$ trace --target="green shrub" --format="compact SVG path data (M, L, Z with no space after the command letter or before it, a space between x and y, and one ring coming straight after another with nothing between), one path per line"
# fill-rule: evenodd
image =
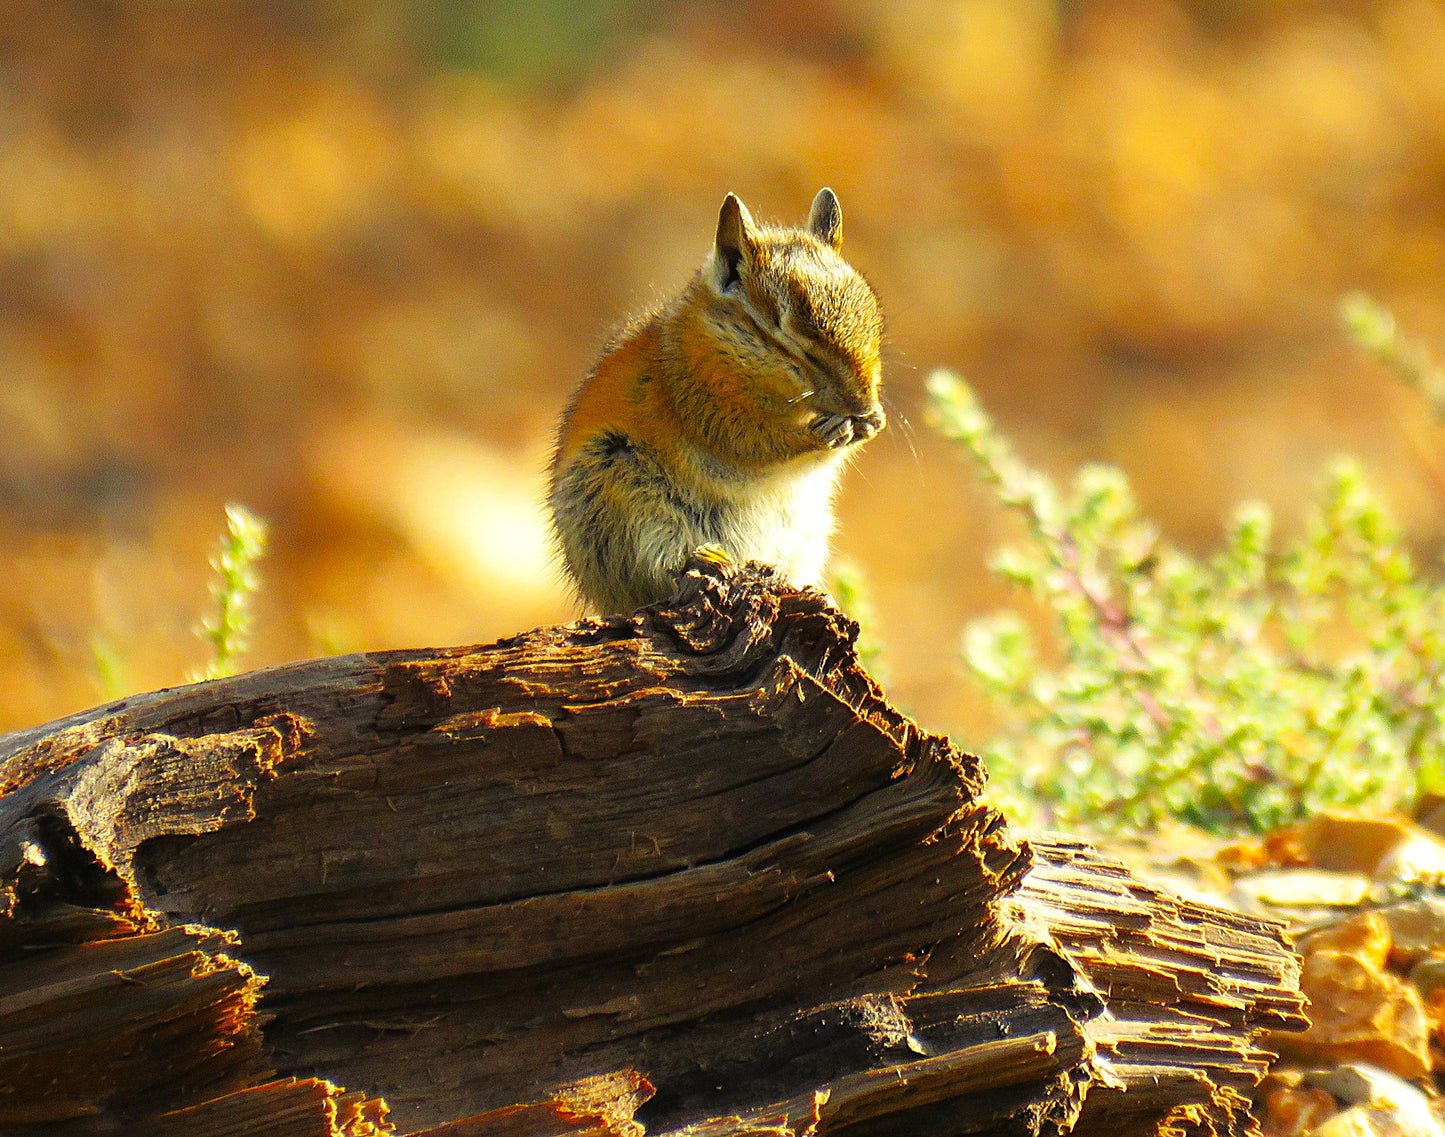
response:
M1200 559L1169 544L1139 513L1123 472L1103 464L1083 467L1066 493L1018 460L962 380L941 371L929 380L934 424L965 450L1000 501L1027 523L1027 541L998 553L993 568L1039 602L1032 615L1052 625L1045 662L1024 611L1012 610L972 622L963 635L963 654L969 670L1004 708L1008 722L983 750L992 775L991 794L1024 820L1073 827L1150 827L1172 817L1212 831L1266 830L1330 806L1400 807L1425 788L1445 788L1445 588L1421 574L1359 466L1348 459L1334 462L1298 542L1275 552L1268 508L1256 502L1236 508L1216 556ZM1366 346L1400 348L1392 320L1385 335L1378 314L1353 297L1344 312ZM1412 347L1409 362L1416 376L1430 376L1428 358Z
M235 674L238 659L247 647L252 624L251 601L260 586L256 565L264 553L268 536L267 524L241 504L225 506L227 527L211 565L217 575L210 589L216 605L215 615L203 619L199 632L211 646L211 660L197 678L210 679Z
M877 615L871 588L867 576L858 565L848 559L841 559L833 565L829 575L828 590L837 606L847 615L858 623L860 628L856 649L859 660L875 679L886 685L889 676L883 644L879 636Z

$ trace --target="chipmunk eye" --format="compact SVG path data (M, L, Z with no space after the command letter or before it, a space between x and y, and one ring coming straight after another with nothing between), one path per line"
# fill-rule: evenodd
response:
M809 364L819 371L826 373L829 369L827 364L818 354L811 350L805 350L804 355Z

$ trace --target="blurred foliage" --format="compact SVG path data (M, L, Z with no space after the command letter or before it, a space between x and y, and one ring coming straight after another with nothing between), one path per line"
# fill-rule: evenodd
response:
M829 572L828 591L839 608L859 624L859 633L855 648L860 662L880 684L886 685L890 678L872 588L863 570L851 561L842 559L834 563Z
M1425 399L1436 418L1445 422L1445 371L1435 364L1426 346L1401 334L1393 313L1363 292L1352 292L1342 299L1340 310L1341 323L1349 336L1361 347L1393 370L1406 384L1414 389Z
M1279 554L1271 549L1271 511L1256 501L1235 509L1221 551L1208 559L1191 556L1162 539L1157 529L1140 518L1127 478L1117 467L1085 465L1066 494L1017 459L965 384L945 372L930 379L934 416L942 431L966 450L1002 503L1025 518L1029 540L996 555L995 571L1037 600L1048 615L1057 659L1044 664L1025 616L1013 609L969 624L963 650L971 671L1011 712L1007 725L985 749L993 791L1014 814L1066 827L1153 827L1174 818L1214 831L1269 830L1335 805L1398 809L1426 790L1445 790L1445 583L1420 573L1357 463L1341 459L1332 466L1323 498L1309 511L1303 536Z
M576 81L578 69L597 59L644 10L658 6L643 0L411 0L412 19L422 33L436 65L478 69L517 79L554 83L566 77Z
M1339 347L1333 310L1350 288L1380 297L1426 342L1445 342L1445 6L1443 0L728 0L299 0L294 1L20 0L0 6L0 693L0 730L67 713L114 692L171 684L191 666L215 519L223 502L244 499L272 524L250 663L271 663L326 651L482 641L574 613L550 567L539 500L552 421L612 325L678 286L702 259L724 193L736 189L757 215L796 221L820 184L840 192L850 255L882 295L890 333L884 378L892 427L863 454L843 487L839 551L865 571L888 643L892 695L929 724L968 739L991 731L997 713L949 668L955 628L1007 595L981 568L1013 523L984 497L956 494L941 439L901 429L923 403L919 369L942 363L972 377L1028 461L1055 474L1098 460L1126 468L1143 508L1181 549L1203 548L1243 487L1267 500L1286 535L1297 532L1329 454L1359 453L1415 549L1442 537L1440 427L1374 363Z
M261 585L256 565L264 554L268 537L267 524L241 504L231 503L225 507L226 531L210 564L216 575L210 591L217 611L202 621L200 632L211 648L211 659L197 678L211 679L234 674L240 657L247 648L252 630L252 598Z

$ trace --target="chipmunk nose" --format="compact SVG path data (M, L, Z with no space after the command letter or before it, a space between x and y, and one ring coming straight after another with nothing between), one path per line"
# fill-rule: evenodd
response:
M851 416L852 429L854 440L859 442L869 439L881 431L886 424L886 417L881 408L874 408L863 414Z

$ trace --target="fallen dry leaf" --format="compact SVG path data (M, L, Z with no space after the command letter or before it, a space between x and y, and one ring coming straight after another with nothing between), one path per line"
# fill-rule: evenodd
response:
M1335 924L1311 932L1299 938L1296 949L1305 957L1322 952L1333 952L1353 956L1374 971L1382 971L1386 968L1392 947L1391 927L1378 912L1371 911L1359 914Z
M1274 1035L1274 1045L1292 1057L1330 1066L1353 1060L1371 1063L1407 1079L1421 1078L1430 1071L1429 1027L1418 989L1384 968L1390 948L1389 928L1377 914L1366 913L1306 937L1299 946L1304 960L1300 986L1309 999L1310 1027L1303 1035Z
M1338 1104L1332 1095L1322 1089L1281 1086L1267 1093L1263 1102L1261 1128L1266 1137L1299 1137L1314 1130L1318 1125L1339 1111Z

